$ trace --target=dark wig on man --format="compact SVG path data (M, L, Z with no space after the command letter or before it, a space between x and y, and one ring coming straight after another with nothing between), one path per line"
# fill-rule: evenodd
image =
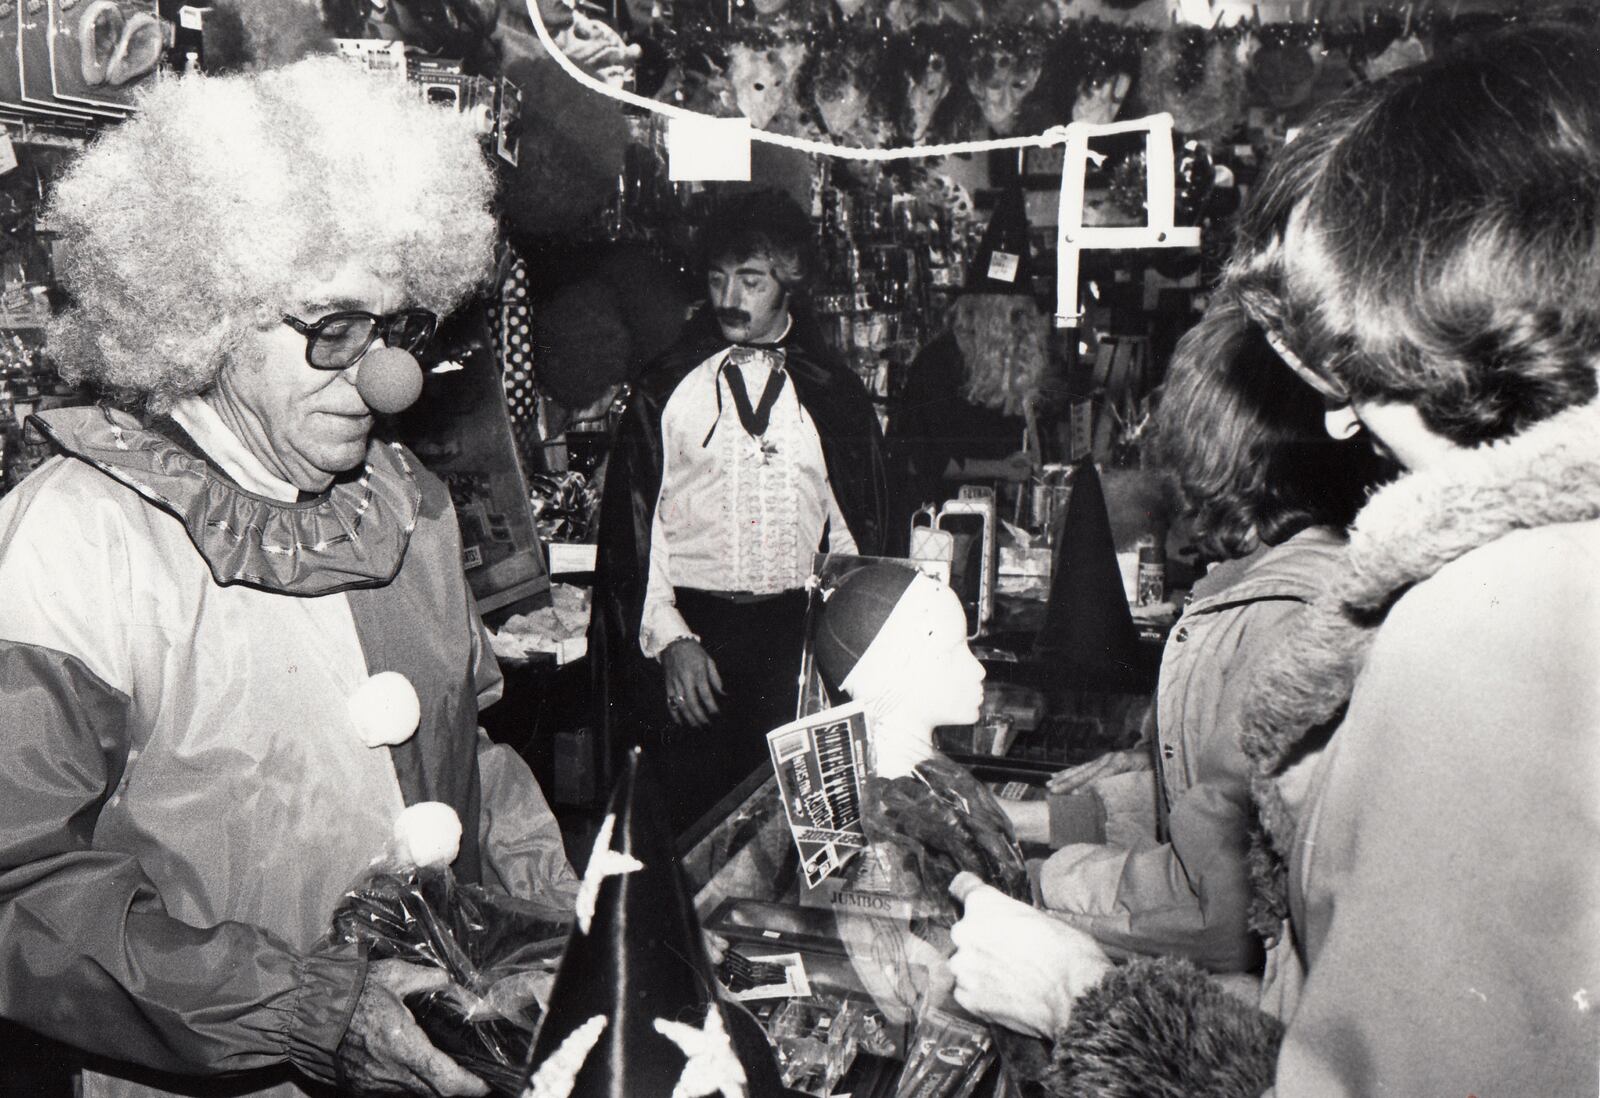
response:
M788 193L772 188L723 193L700 233L700 256L706 269L725 259L741 261L759 257L768 260L779 283L792 294L804 289L814 270L814 229L808 217Z
M1261 544L1276 545L1314 524L1342 528L1350 523L1372 489L1394 472L1361 437L1336 442L1325 433L1321 398L1279 359L1236 297L1217 297L1202 319L1178 343L1156 413L1157 459L1172 470L1179 494L1190 516L1197 547L1208 560L1246 556Z

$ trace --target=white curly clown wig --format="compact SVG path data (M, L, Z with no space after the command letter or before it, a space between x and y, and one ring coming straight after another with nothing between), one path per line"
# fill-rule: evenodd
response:
M447 314L489 275L493 260L493 177L465 116L424 102L411 86L374 77L338 59L316 58L265 73L224 77L189 77L158 82L143 96L137 116L102 135L64 174L53 192L50 215L65 244L62 278L73 305L50 325L49 343L67 381L90 381L118 399L161 411L182 395L204 391L257 318L292 309L297 289L355 261L398 288L404 303Z

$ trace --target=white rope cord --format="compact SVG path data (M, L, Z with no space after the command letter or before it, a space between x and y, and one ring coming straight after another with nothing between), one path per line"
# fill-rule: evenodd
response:
M878 162L1067 144L1062 172L1058 221L1055 324L1059 327L1077 327L1085 314L1078 297L1079 258L1082 250L1199 247L1200 229L1174 226L1174 180L1172 172L1172 116L1165 112L1144 118L1104 124L1075 122L1033 135L978 141L882 149L846 147L749 128L750 139L809 153L861 161ZM1141 131L1146 134L1146 206L1150 217L1147 226L1093 228L1083 226L1086 161L1097 158L1088 145L1090 137ZM580 69L557 45L541 18L536 0L525 0L537 37L559 65L580 84L617 101L671 118L714 118L702 113L667 104L614 87Z
M970 154L999 150L1062 145L1074 130L1082 129L1100 135L1148 129L1146 119L1127 122L1091 126L1085 122L1053 127L1038 134L973 141L879 149L844 146L751 128L750 139L807 153L861 161L876 162ZM525 0L529 15L538 38L559 66L582 85L614 100L670 118L710 118L715 117L636 94L613 86L586 72L569 58L554 40L543 21L536 0Z

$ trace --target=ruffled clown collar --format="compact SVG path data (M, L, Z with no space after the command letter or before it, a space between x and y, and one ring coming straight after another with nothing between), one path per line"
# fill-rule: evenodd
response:
M421 496L409 456L398 444L370 441L361 474L339 480L324 494L301 503L272 500L239 487L195 452L128 413L102 406L55 410L30 417L29 423L62 452L87 462L179 520L219 585L243 584L286 594L313 596L389 583L399 570L420 512Z

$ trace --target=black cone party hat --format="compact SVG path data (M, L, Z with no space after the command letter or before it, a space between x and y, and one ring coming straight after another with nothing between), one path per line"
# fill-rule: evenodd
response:
M577 916L534 1047L525 1098L666 1098L675 1094L726 1098L771 1098L783 1094L770 1046L757 1022L738 1005L721 1001L701 930L671 844L671 832L640 748L629 755L611 795L577 898Z
M1044 624L1036 639L1036 655L1084 673L1121 675L1133 672L1139 663L1138 643L1118 563L1102 486L1094 464L1085 461L1073 474L1069 500L1057 528L1051 587Z
M1032 294L1033 290L1029 235L1023 192L1019 186L1012 186L1001 192L969 271L965 292L995 294Z

